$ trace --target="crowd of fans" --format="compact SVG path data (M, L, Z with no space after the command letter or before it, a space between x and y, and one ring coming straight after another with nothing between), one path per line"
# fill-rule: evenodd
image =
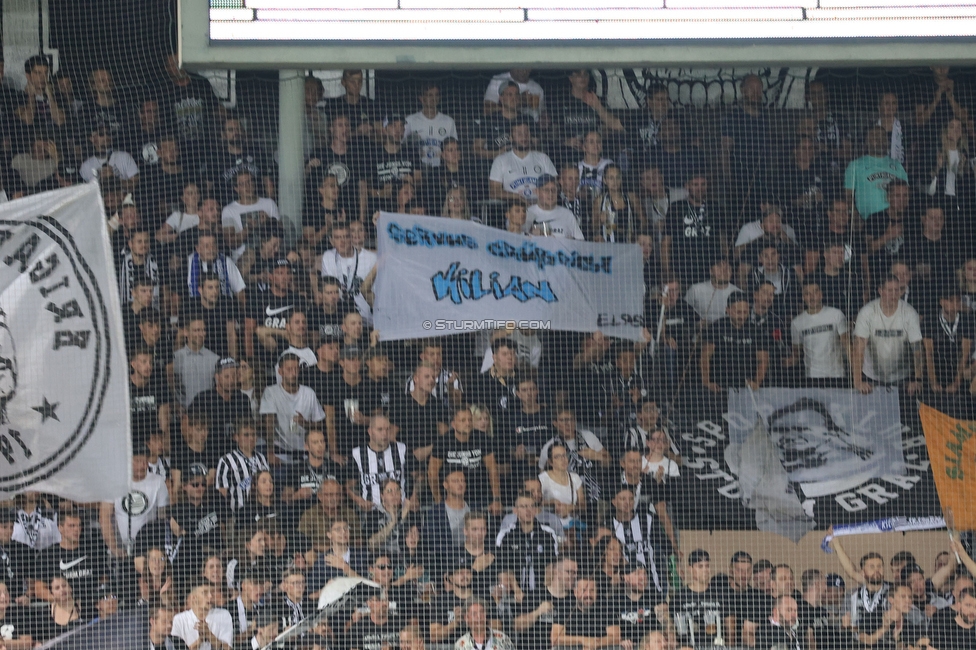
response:
M416 105L382 106L362 94L362 71L343 72L344 95L325 100L319 79L306 79L306 187L300 239L289 247L276 201L276 159L249 139L246 120L220 106L207 82L166 61L164 77L138 94L118 93L109 69L92 69L83 93L39 55L26 61L26 92L3 88L4 192L11 199L80 182L99 182L116 255L129 362L134 455L132 493L109 504L77 504L30 492L0 514L0 647L23 649L123 608L147 608L151 648L257 648L314 612L316 596L336 576L365 577L383 587L361 609L323 621L287 647L421 650L426 643L454 645L458 650L619 646L625 650L742 645L760 648L976 648L976 563L956 539L927 574L907 552L886 561L870 552L856 566L834 539L843 576L773 564L741 550L714 576L707 551L681 546L681 525L709 528L706 513L680 512L695 497L668 421L694 412L720 413L726 389L816 385L868 392L892 386L958 413L972 409L976 259L970 250L976 179L968 147L975 126L946 68L933 68L932 93L900 112L898 93L882 93L863 130L852 127L817 80L806 86L808 107L786 133L776 135L759 76L742 79L740 102L723 110L712 134L696 115L673 106L666 86L647 88L645 109L618 116L594 93L588 70L571 71L561 92L547 94L526 69L494 76L479 107L462 116L441 113L441 87L430 82L417 89ZM377 216L380 210L471 220L514 233L641 245L645 263L645 337L639 345L590 334L512 329L390 345L371 329Z

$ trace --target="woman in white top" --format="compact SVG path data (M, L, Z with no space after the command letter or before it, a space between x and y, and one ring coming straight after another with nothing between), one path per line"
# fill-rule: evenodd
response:
M670 442L666 433L660 429L655 429L648 437L647 441L648 447L642 462L642 472L648 474L659 484L679 478L680 473L678 464L665 454L670 447Z
M578 511L582 512L585 508L585 494L582 487L582 480L578 474L568 471L569 463L569 456L568 447L558 442L551 446L549 453L549 470L539 474L544 504L553 506L556 514L562 519L566 519Z
M928 177L922 180L923 189L928 195L942 199L953 211L958 210L958 204L969 199L973 189L973 170L970 164L969 145L962 123L958 118L952 118L943 128L938 149L933 151L927 162ZM950 212L945 215L950 218Z

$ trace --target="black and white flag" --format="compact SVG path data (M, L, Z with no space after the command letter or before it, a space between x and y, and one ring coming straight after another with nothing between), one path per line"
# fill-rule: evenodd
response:
M111 500L128 493L131 461L127 366L122 331L121 310L103 204L96 184L87 184L36 195L0 205L0 499L25 490L44 491L82 502Z

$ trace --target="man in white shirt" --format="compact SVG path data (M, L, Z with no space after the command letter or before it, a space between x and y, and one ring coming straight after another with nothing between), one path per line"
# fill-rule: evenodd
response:
M799 359L802 352L806 371L804 375L818 385L841 387L846 376L844 361L850 354L850 345L847 319L839 309L823 306L821 289L816 282L804 284L802 295L806 310L792 320L792 354L784 360L785 367L793 367Z
M538 123L544 110L545 93L541 85L531 79L531 69L513 69L507 72L496 75L491 79L484 97L484 115L491 115L501 110L500 101L500 88L506 81L517 85L521 99L521 112Z
M735 285L730 283L731 275L731 267L728 261L723 258L713 262L710 268L710 280L692 285L688 290L685 296L685 300L695 311L699 316L710 324L715 322L726 315L727 302L730 295L741 290Z
M519 118L512 123L510 133L512 149L496 158L493 162L489 176L489 198L497 200L508 200L515 199L525 203L535 203L537 199L538 178L543 175L550 175L556 177L558 173L550 158L544 153L531 150L531 135L529 121Z
M260 413L263 417L265 429L265 437L267 444L266 455L270 465L277 465L282 462L291 463L293 454L301 454L304 450L304 439L306 430L310 424L320 422L325 419L325 413L314 392L310 387L299 384L299 359L295 354L287 353L280 357L278 371L281 381L266 388L261 399Z
M915 309L901 299L903 291L901 284L895 276L888 276L878 288L879 298L870 302L861 309L856 320L854 345L851 368L855 388L864 395L872 392L874 384L885 385L896 385L907 380L906 390L909 395L914 395L919 391L923 376L923 352L919 317Z
M187 599L188 609L176 615L173 619L172 635L180 638L191 648L198 650L229 650L233 647L234 631L232 618L226 609L212 607L212 599L211 586L204 584L193 589Z
M244 252L248 240L255 229L273 219L280 221L280 215L275 201L269 198L259 198L254 187L254 179L251 171L239 171L236 177L235 188L237 199L223 208L221 222L225 241L232 250L231 257L236 263Z
M405 139L415 141L421 163L430 167L439 167L443 141L449 137L457 140L458 136L454 120L449 116L439 112L440 90L436 84L426 84L422 89L419 99L422 107L420 111L406 117L405 124Z
M122 184L125 189L130 190L135 186L140 171L135 161L130 154L124 151L112 150L113 138L107 127L103 125L98 125L91 131L90 138L94 154L83 162L79 169L80 176L86 181L100 180L111 177L117 178Z
M165 510L169 503L169 496L165 481L160 475L148 473L148 450L144 443L133 450L132 461L132 488L128 495L118 498L113 502L105 502L100 505L99 521L103 539L114 557L123 557L140 530L148 523L165 516Z
M334 277L339 283L342 303L351 308L353 305L367 323L371 323L371 308L360 290L360 286L377 262L377 254L368 250L358 250L353 246L348 226L338 225L332 229L331 240L334 248L322 254L320 272L321 277Z
M528 208L524 230L528 234L551 236L583 240L584 236L577 220L572 211L558 204L559 196L559 190L556 176L544 174L538 178L538 203Z

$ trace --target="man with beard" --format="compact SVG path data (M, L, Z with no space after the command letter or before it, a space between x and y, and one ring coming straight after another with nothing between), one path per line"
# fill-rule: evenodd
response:
M861 557L859 564L860 572L855 569L839 540L836 536L830 543L846 573L853 579L860 583L859 587L849 594L843 619L843 626L858 630L860 621L867 615L884 608L884 601L892 585L884 580L885 563L883 557L875 552L870 552Z
M946 615L937 616L933 621L929 631L930 646L935 649L942 650L969 648L976 648L976 591L972 586L961 590L955 604L946 610Z
M233 357L224 357L217 362L214 375L215 387L200 393L193 399L190 409L208 414L211 422L211 428L219 442L224 445L229 445L231 437L239 421L248 420L253 422L250 401L240 388L239 364Z
M177 575L185 579L199 574L204 560L211 554L221 552L224 547L222 540L222 528L230 517L225 501L217 498L207 485L207 477L203 474L203 466L192 466L183 485L183 497L179 504L173 508L169 521L169 527L178 539L173 541L173 545L180 547L180 551L173 563Z
M518 636L518 647L523 648L552 648L555 632L555 624L566 619L567 615L575 608L575 598L573 594L577 575L577 562L568 558L560 558L551 565L552 578L548 587L541 587L525 594L523 601L519 604L513 627Z
M565 617L553 624L551 631L551 640L553 647L562 646L580 646L586 650L590 650L620 644L619 630L614 627L615 621L610 618L604 606L594 607L598 596L597 582L592 577L582 577L577 580L573 592L574 607L565 613Z
M804 646L802 636L798 634L797 626L798 622L797 602L791 595L781 595L776 600L771 615L765 623L757 629L755 646L756 650L801 650Z

